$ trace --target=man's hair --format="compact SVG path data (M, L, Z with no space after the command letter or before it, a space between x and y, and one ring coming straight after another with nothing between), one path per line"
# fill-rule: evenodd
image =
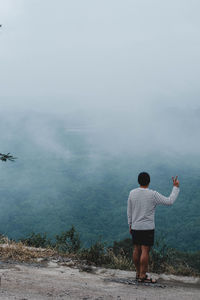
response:
M150 176L149 174L145 172L141 172L138 176L138 183L142 186L147 186L150 182Z

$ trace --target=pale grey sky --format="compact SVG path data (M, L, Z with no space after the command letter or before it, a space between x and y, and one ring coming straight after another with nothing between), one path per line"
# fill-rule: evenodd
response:
M200 36L199 32L200 22L199 16L200 6L199 0L170 0L166 1L154 0L57 0L0 0L0 23L4 24L0 31L0 93L1 109L24 110L41 110L50 112L86 114L92 116L94 125L98 127L98 133L92 138L107 143L112 148L114 142L110 142L110 135L115 136L116 147L130 147L129 139L137 136L139 149L148 143L141 137L149 130L148 138L157 145L177 149L199 150L200 146L196 144L199 137L199 87L200 67Z

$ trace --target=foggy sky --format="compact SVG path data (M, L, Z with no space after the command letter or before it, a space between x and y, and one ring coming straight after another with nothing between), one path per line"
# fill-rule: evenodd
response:
M160 149L169 153L174 152L198 153L200 149L199 136L199 113L200 41L199 28L200 24L199 13L200 1L169 0L164 2L159 0L111 0L105 1L83 0L62 0L56 1L48 0L0 0L0 23L4 25L0 30L0 110L15 113L22 111L30 115L33 111L71 115L88 123L91 130L91 141L95 142L100 149L116 152L128 150L140 152L144 147L148 152ZM44 129L44 140L48 138ZM35 128L31 122L32 133ZM50 125L44 127L51 131Z

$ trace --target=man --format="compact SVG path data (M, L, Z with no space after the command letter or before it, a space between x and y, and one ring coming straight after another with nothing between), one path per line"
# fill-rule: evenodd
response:
M148 270L149 254L151 246L153 246L154 242L154 234L155 224L154 220L155 210L156 206L160 204L165 205L172 205L176 199L179 193L179 184L178 177L172 177L173 183L173 188L171 193L169 197L166 197L148 188L150 183L150 177L148 173L143 172L138 175L138 182L141 187L131 190L128 199L127 212L129 228L130 233L132 237L134 248L133 254L133 258L136 269L136 279L140 282L145 282L156 283L156 281L151 278L148 278L147 274L146 274Z

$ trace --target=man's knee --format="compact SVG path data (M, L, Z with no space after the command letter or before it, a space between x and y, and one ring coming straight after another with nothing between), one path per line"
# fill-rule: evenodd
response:
M151 247L149 246L142 245L141 248L142 253L149 254L150 250Z

